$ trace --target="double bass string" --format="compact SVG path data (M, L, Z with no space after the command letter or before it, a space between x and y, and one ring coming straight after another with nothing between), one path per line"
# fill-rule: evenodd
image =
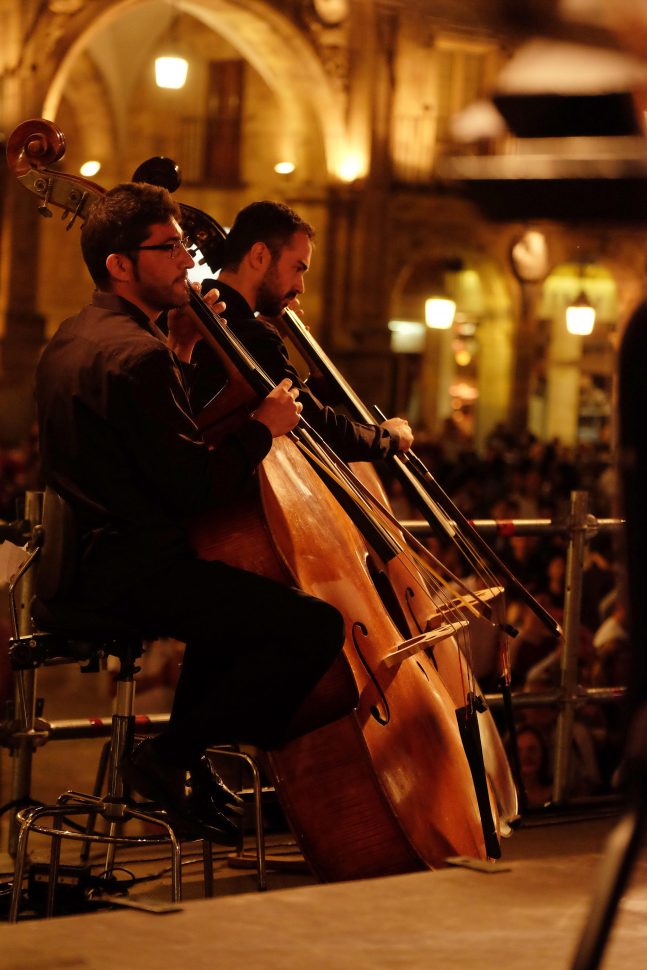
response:
M389 460L396 468L400 478L414 491L419 505L423 506L425 516L431 525L435 523L441 527L457 547L460 553L471 566L479 581L486 586L499 586L498 580L492 569L478 552L476 547L459 523L455 525L448 517L443 508L433 499L424 483L413 469L419 466L426 471L425 465L414 455L408 453L393 455ZM341 391L348 405L360 420L371 421L376 419L350 386L343 376L314 339L298 314L287 307L283 312L282 317L292 338L307 348L312 358L321 370ZM473 647L463 636L464 644L463 651L473 668ZM495 612L499 619L499 625L503 631L504 606L502 601L495 604ZM376 408L372 408L379 420L384 420L384 415ZM407 533L408 542L412 544L413 537Z
M431 552L406 530L403 530L396 518L380 502L325 443L321 441L321 448L326 451L331 462L335 464L338 475L344 479L344 487L356 504L360 504L373 519L377 516L398 553L402 554L401 562L405 565L414 586L419 586L421 581L420 569L426 579L426 585L437 598L438 611L450 624L453 620L462 620L466 611L491 623L472 603L472 599L478 603L483 611L489 612L489 608L440 562ZM459 658L457 658L459 675L463 687L462 694L467 703L469 691L474 692L475 682L472 668L468 665L469 686L465 687L465 672ZM462 653L469 657L470 643L468 631L461 625L454 631L454 635L463 641ZM458 590L463 589L463 596L452 597L447 589L447 576L451 577ZM320 464L317 456L309 456L310 460ZM398 536L406 537L407 542L403 542ZM419 626L420 634L425 631ZM326 474L330 473L327 465Z

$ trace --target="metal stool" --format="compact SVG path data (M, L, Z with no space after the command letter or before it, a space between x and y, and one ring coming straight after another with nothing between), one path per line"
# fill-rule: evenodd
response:
M129 801L119 767L133 740L136 661L142 652L142 640L151 637L151 632L139 630L108 617L82 611L65 599L75 555L76 535L72 511L63 498L49 488L45 494L42 526L34 526L26 560L10 584L10 603L13 634L10 644L11 665L17 677L21 726L20 739L33 744L38 737L35 713L34 676L38 666L58 662L85 661L84 671L97 671L102 658L112 655L120 660L108 762L108 792L104 797L71 791L65 792L55 805L25 808L15 817L19 826L9 921L16 921L20 903L29 835L34 831L52 838L46 916L52 916L62 839L107 843L106 873L113 871L116 846L169 843L171 856L172 901L181 899L181 845L163 812ZM164 830L162 835L125 836L120 831L122 823L132 818L148 822ZM38 595L31 599L22 588L22 616L16 603L17 586L39 560L36 584L28 582L25 587L30 594L37 587ZM203 843L206 894L214 890L210 845ZM78 831L64 825L65 817L84 816L88 818L88 831ZM100 816L109 824L107 834L94 834L94 822ZM51 825L41 824L45 817L52 817ZM35 621L37 632L29 630Z
M267 890L266 862L263 807L263 793L269 789L263 789L260 769L256 759L249 753L241 750L236 746L231 745L211 746L206 753L210 760L219 758L233 759L249 772L250 780L250 787L238 791L238 795L251 796L253 815L256 878L258 891ZM107 741L99 760L94 791L94 798L102 791L109 768L111 742ZM212 860L211 847L208 842L203 844L203 858L205 869L205 895L211 895L209 874L213 870L208 860ZM241 819L241 831L239 844L235 850L237 859L244 859L243 831ZM82 861L87 861L90 845L89 840L81 854Z
M108 791L103 798L69 790L60 796L56 805L32 807L21 810L17 815L19 827L10 913L9 919L12 923L18 916L29 836L33 830L52 839L46 908L46 917L53 914L55 889L57 881L62 839L108 844L108 850L104 871L108 876L114 868L115 849L119 846L169 843L171 856L171 892L173 901L181 900L181 845L171 826L161 813L143 806L139 807L129 800L120 771L121 760L132 744L135 660L141 653L141 645L119 644L115 642L108 648L110 653L119 657L121 667L117 680L117 700L112 722L108 776ZM65 819L76 816L103 817L108 824L108 832L78 831L65 825ZM128 836L120 832L121 824L132 818L147 822L163 829L163 835ZM20 677L21 670L12 657L12 664ZM51 823L45 825L42 820L51 816Z

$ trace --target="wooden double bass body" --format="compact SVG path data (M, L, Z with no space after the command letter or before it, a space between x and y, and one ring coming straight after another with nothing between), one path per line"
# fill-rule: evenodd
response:
M367 549L360 533L289 439L280 438L261 467L256 521L248 501L246 513L225 523L217 514L200 522L193 536L200 557L219 559L287 581L335 605L345 617L347 638L342 662L348 666L360 697L356 710L269 753L275 782L285 813L310 865L321 879L334 880L376 876L444 865L449 856L486 857L480 818L471 775L457 727L454 704L435 669L412 656L395 667L387 667L383 659L403 641L375 589L366 564ZM303 646L307 651L308 631L303 630Z
M351 680L359 698L355 709L269 753L276 787L289 821L309 863L320 878L330 880L367 877L443 865L448 856L487 857L472 778L458 730L454 704L434 667L411 656L392 666L385 661L402 643L402 635L388 614L370 576L365 539L293 441L279 438L259 470L257 494L242 496L238 506L202 518L193 529L196 552L206 558L216 558L297 586L337 606L346 621L346 642L342 658L312 694L313 713L302 711L303 725L330 720L319 712L336 708L329 692ZM49 121L24 122L10 137L6 151L11 168L24 185L44 200L41 209L55 204L82 220L90 200L103 192L97 185L44 167L63 156L64 137ZM203 325L205 336L221 355L229 356L231 339L222 323L203 306L210 319ZM308 650L308 629L303 630L303 649Z

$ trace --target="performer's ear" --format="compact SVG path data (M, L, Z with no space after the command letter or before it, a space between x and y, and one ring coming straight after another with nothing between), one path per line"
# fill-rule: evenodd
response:
M251 246L246 255L247 260L251 267L256 270L264 270L268 267L272 260L272 254L268 246L263 241L258 241Z
M131 278L132 268L130 259L126 254L120 253L111 253L106 260L106 267L111 278L121 282L127 281Z

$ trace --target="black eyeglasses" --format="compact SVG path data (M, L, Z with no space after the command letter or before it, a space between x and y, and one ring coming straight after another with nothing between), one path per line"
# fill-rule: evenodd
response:
M167 243L152 245L140 245L132 248L132 251L138 250L155 250L168 252L171 260L177 258L181 251L188 252L191 244L187 237L183 237Z

